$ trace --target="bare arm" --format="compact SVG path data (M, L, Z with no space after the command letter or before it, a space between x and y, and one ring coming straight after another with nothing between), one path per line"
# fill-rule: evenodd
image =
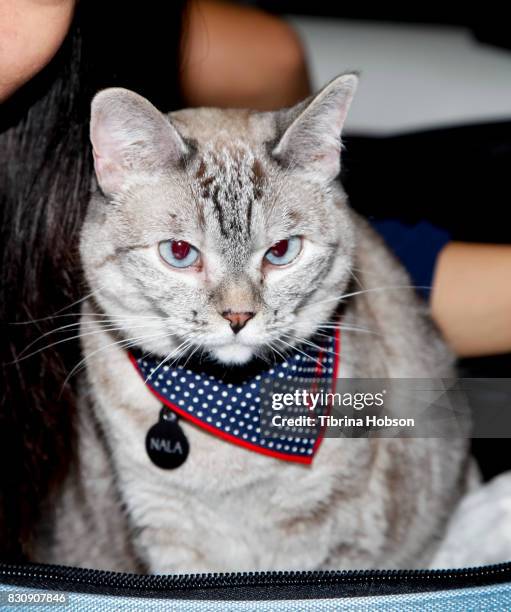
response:
M448 341L459 356L475 356L507 352L511 350L511 245L475 244L470 243L452 242L445 247L439 256L434 279L432 295L432 313Z
M193 106L248 107L263 110L270 110L291 105L309 95L310 88L304 50L296 33L286 22L254 8L232 4L219 0L192 0L189 5L184 24L182 51L182 69L181 84L187 104Z

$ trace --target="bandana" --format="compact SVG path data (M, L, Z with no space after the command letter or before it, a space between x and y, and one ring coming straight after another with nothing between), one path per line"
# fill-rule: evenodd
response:
M247 368L238 368L236 383L226 372L213 374L207 363L167 365L160 357L145 354L129 353L130 360L150 391L165 406L185 420L222 439L249 450L283 460L306 464L310 464L322 441L324 434L324 427L306 428L299 433L269 434L264 425L266 421L263 414L271 412L271 394L268 390L307 389L312 392L320 387L330 392L334 390L340 357L340 333L337 328L332 334L322 334L311 341L300 345L286 356L286 360L254 373Z

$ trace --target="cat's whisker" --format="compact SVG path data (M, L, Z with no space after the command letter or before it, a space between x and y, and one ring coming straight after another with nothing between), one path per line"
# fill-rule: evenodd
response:
M318 329L330 329L334 330L339 329L340 331L353 332L357 332L382 336L382 334L373 330L366 328L341 324L325 324L318 326Z
M183 365L183 367L184 369L189 361L197 351L201 348L199 344L196 345L196 346L188 356Z
M353 268L350 268L350 273L353 278L360 288L363 288L363 284L360 279L359 279L355 273Z
M297 342L306 344L319 351L323 351L331 354L339 356L339 353L333 350L329 349L325 347L321 347L307 338L301 336L290 334L283 334L287 337L297 341Z
M87 321L78 321L52 329L44 333L27 345L20 353L17 357L20 357L31 347L38 343L44 338L53 334L61 333L65 331L72 331L72 328L83 328L88 329L97 325L101 324L103 329L109 331L116 331L108 328L114 324L118 330L122 330L119 323L124 323L132 329L138 327L132 325L127 319L116 321L107 319ZM138 322L135 318L133 321ZM143 326L137 326L142 327L146 325L145 323ZM74 339L80 336L75 336Z
M366 327L356 326L342 323L335 323L329 321L318 325L315 332L311 335L317 334L319 332L316 330L327 329L331 329L333 330L338 329L342 331L368 333L377 335L381 336L381 333ZM306 323L300 324L300 322L296 322L294 326L298 329L304 325L308 325Z
M283 340L281 339L283 338L278 338L277 341L287 346L292 350L294 350L298 352L307 358L307 359L312 361L319 365L320 367L324 369L326 367L320 361L312 357L297 347Z
M170 363L169 362L169 367L172 367L186 352L193 344L194 343L190 340L186 342L186 343L181 349L180 351Z
M57 315L78 305L82 303L88 299L96 295L106 287L106 284L100 287L92 290L87 294L74 302L56 311L53 315Z
M116 326L103 326L101 329L78 334L64 338L58 341L51 343L40 348L35 351L33 351L27 355L24 355L25 348L11 364L15 364L25 360L39 353L66 342L77 340L81 338L106 332L124 331L124 328ZM136 326L131 326L131 329L142 329L146 327L146 325L140 325ZM175 335L174 333L169 335Z
M353 292L343 294L339 296L336 296L305 305L302 310L330 302L335 301L341 302L348 298L366 293L393 290L426 289L431 289L431 286L405 285L390 285L388 286L374 287Z
M341 327L334 327L330 328L326 328L324 329L338 330L345 333L367 334L375 335L376 336L383 336L380 333L366 330L362 329L347 328Z
M145 384L150 380L163 365L177 353L179 356L179 351L183 345L187 345L191 342L187 339L186 339L169 353L162 361L160 361L156 368L152 369L150 373L145 380Z
M136 319L142 319L146 320L151 319L158 320L162 320L162 317L154 315L133 315L133 317L126 317L123 315L110 315L103 313L71 313L67 314L53 315L37 319L25 321L19 321L7 322L8 325L16 326L25 325L32 325L36 323L62 318L69 318L71 317L81 319L89 317L107 317L111 319L119 319L123 320ZM80 324L79 320L76 324ZM91 319L95 321L97 319Z
M282 359L285 361L287 360L287 357L283 354L275 347L273 345L271 341L267 343L267 346Z
M119 346L125 349L129 349L137 345L137 343L150 339L166 338L175 334L163 333L150 335L144 335L116 341L93 351L85 355L72 369L63 382L61 393L72 376L83 366L84 366L91 357L107 349L115 346Z

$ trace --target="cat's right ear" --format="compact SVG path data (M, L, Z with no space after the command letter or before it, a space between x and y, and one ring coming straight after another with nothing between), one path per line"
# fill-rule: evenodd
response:
M188 148L180 135L170 121L147 100L141 96L129 90L120 88L109 88L98 93L92 101L91 114L90 136L93 147L95 170L99 185L105 194L112 195L122 192L141 176L156 172L160 169L176 164L188 154Z

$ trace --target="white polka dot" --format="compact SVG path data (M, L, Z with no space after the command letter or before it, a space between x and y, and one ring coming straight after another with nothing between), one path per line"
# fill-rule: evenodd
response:
M227 397L228 395L228 394L225 390L223 391L222 392L222 397Z
M213 398L214 397L210 394L208 394L207 397L207 399L211 401Z
M180 391L181 389L182 388L178 385L176 385L175 388L176 391Z
M193 389L194 387L195 389L195 384L192 382L189 383L189 388Z

